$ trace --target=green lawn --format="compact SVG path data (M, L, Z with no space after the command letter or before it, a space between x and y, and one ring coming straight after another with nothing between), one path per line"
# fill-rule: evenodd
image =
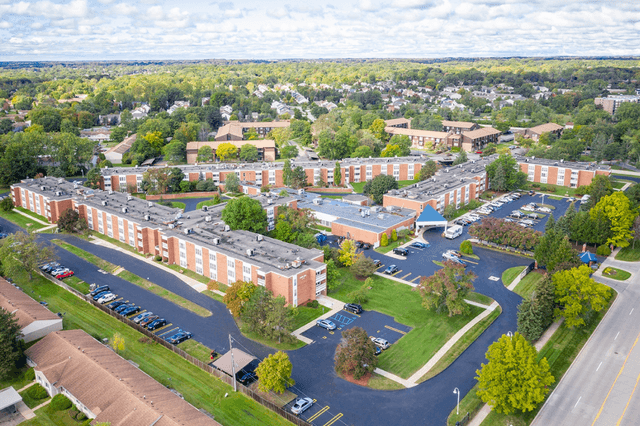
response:
M373 373L368 382L368 387L373 389L382 390L393 390L406 389L403 385L376 373Z
M201 293L205 295L206 295L222 303L224 303L223 300L223 296L220 295L209 290L206 290Z
M34 230L39 230L49 225L43 225L28 217L26 217L14 211L6 212L0 210L0 216L9 221L25 229Z
M331 228L324 226L320 225L316 225L312 228L315 229L319 231L331 232Z
M518 275L522 272L525 267L521 266L516 266L518 267L513 267L508 269L503 272L502 277L502 281L505 287L508 287Z
M418 380L418 384L435 376L447 368L496 320L501 312L501 308L499 307L475 325L463 335L461 339L457 341L435 365L423 376Z
M178 208L184 210L186 206L186 204L185 203L176 201L172 201L171 204L172 207L174 208Z
M53 243L78 256L97 266L103 270L107 272L112 273L119 267L117 266L81 249L74 246L63 241L55 239L56 240L52 240Z
M470 292L467 296L466 299L472 301L482 304L489 306L494 300L491 298L482 294L474 292Z
M544 279L543 273L532 271L523 278L514 289L514 292L518 294L526 300L536 289L538 283Z
M574 329L567 328L563 323L547 343L538 354L538 359L546 357L550 365L551 372L556 379L555 383L550 386L552 392L557 386L560 380L601 320L615 299L616 295L614 293L605 309L598 314L592 324L586 327ZM531 423L537 414L540 408L544 404L540 404L536 410L524 414L520 413L509 416L493 412L483 421L482 426L501 426L506 424L519 425L527 425Z
M179 265L169 265L162 262L162 266L169 268L173 270L181 273L204 284L208 284L211 280L211 279L204 276L196 273L190 270Z
M118 240L99 233L91 230L91 236L101 239L119 247L127 250L140 256L145 257L143 253L138 252L134 247L128 244L122 242Z
M22 388L28 384L34 381L34 374L33 369L26 366L20 370L10 373L4 378L0 382L0 390L10 386L13 386L16 391Z
M31 386L25 390L20 393L24 402L29 408L33 408L48 400L50 398L47 394L44 398L36 399L32 397L31 392L37 388L43 389L41 385L36 383Z
M622 248L615 257L616 260L627 261L631 262L640 261L640 244L639 247L634 249L630 246Z
M312 308L305 306L300 305L296 309L297 313L293 320L292 326L292 330L296 330L319 317L328 311L329 309L321 305L316 308Z
M36 417L19 424L22 426L82 426L86 423L73 419L69 414L71 410L54 411L50 405L47 405L35 411Z
M627 271L612 267L608 267L603 270L602 275L605 277L621 281L627 280L631 275L632 274Z
M200 209L204 206L212 206L220 203L216 203L214 199L212 197L212 199L204 201L197 203L196 208L197 209L199 210Z
M424 308L421 304L422 299L419 292L413 291L411 287L374 274L372 289L368 294L369 298L368 302L362 304L365 310L374 310L392 316L398 322L413 327L413 329L380 355L378 367L404 378L408 378L428 361L440 348L447 341L461 328L482 311L479 307L470 306L470 313L463 316L449 317L445 314L437 314ZM339 286L328 294L332 297L345 302L353 302L347 295L362 286L363 282L356 279L344 268L340 268Z
M298 349L305 346L307 344L296 338L292 343L287 343L285 342L279 343L273 340L265 338L253 332L249 332L238 320L240 330L244 336L250 339L277 350L281 350L285 351Z
M616 189L622 189L628 182L617 181L613 181L612 183L612 187Z
M121 334L125 340L124 358L129 359L139 364L142 370L164 385L175 389L183 395L186 400L198 408L203 408L214 415L217 421L224 425L291 425L287 421L240 393L234 393L231 387L196 367L164 347L155 343L144 343L140 341L143 335L42 277L37 275L32 281L24 274L14 278L26 292L47 300L53 312L64 312L63 324L65 329L83 329L96 338L111 338L116 332ZM22 423L28 425L38 425L67 424L52 422L42 422L33 418L36 422Z
M90 292L90 285L87 283L81 280L75 276L72 276L65 279L64 278L64 283L73 288L79 291L84 294L86 294Z
M180 348L194 357L198 359L203 362L208 363L211 361L210 356L212 350L198 341L190 339L180 344Z
M136 275L128 271L124 270L119 273L118 276L134 284L144 288L157 295L165 299L202 317L208 317L212 315L212 312L168 290Z
M572 188L568 187L549 184L541 184L541 187L537 188L535 187L531 187L534 191L547 194L553 194L557 195L570 197L572 196L576 196L576 188ZM546 190L541 189L543 186Z
M45 223L49 223L49 220L45 217L36 213L26 209L20 206L16 206L15 209L28 215L32 217Z

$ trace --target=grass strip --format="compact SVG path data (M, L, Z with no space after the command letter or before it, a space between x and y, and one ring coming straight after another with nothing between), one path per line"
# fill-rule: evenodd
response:
M97 266L101 269L109 273L113 273L118 267L118 266L104 260L95 255L94 255L72 245L60 240L54 239L52 242L70 252L80 257Z
M208 317L212 315L212 312L166 289L138 276L126 270L124 270L116 274L121 278L145 289L165 299L202 317Z
M215 205L220 204L220 202L216 202L217 201L212 198L212 199L204 201L197 203L196 208L198 210L202 208L204 206L211 206Z
M33 398L30 391L36 390L34 387L42 387L37 382L31 386L23 391L19 393L22 398L24 403L30 408L33 408L45 402L51 398L47 395L45 398L39 399Z
M429 371L418 380L418 384L435 376L450 366L496 319L497 319L501 312L501 308L498 307L464 334L446 353Z
M180 344L180 348L192 356L203 362L207 363L211 362L210 356L212 349L193 339L190 339Z
M503 272L502 277L502 281L505 287L508 287L515 279L525 268L526 267L521 266L517 266L508 269Z
M536 289L538 285L538 283L544 279L544 273L537 271L532 271L523 278L517 285L513 291L525 299L528 299L531 295Z
M137 363L143 371L165 386L175 389L183 395L185 399L197 408L202 408L213 414L216 420L224 425L262 426L266 424L273 425L291 425L291 423L240 393L234 393L231 387L192 364L163 346L153 342L149 343L149 339L132 328L103 312L41 276L36 276L29 282L27 274L12 277L29 293L47 300L53 312L64 312L63 321L64 329L82 329L97 339L112 338L116 332L125 338L125 349L122 354L124 358ZM36 422L29 425L48 425L60 423L40 423Z
M13 207L17 210L45 223L50 224L48 219L45 217L41 215L24 208L20 206Z
M220 295L214 292L209 290L206 290L202 292L201 293L210 297L222 303L224 303L223 300L223 296Z
M386 377L376 373L373 373L368 382L368 387L373 389L382 390L393 390L406 389L403 385L392 380Z
M469 294L468 292L466 299L475 302L489 306L490 305L495 301L491 298L482 294L474 292L470 292Z
M625 247L621 249L615 257L616 260L633 262L640 261L640 244L638 248L632 248L632 246Z
M45 225L38 223L34 220L21 214L14 211L5 212L0 210L0 216L9 221L25 229L34 230L38 230L50 225Z
M296 313L293 319L292 324L292 329L296 330L312 321L329 311L329 309L321 305L316 308L313 308L305 306L299 306L295 309Z
M138 252L134 247L128 244L122 242L118 240L99 233L91 230L91 236L101 239L119 247L141 256L144 257L146 256L142 253Z

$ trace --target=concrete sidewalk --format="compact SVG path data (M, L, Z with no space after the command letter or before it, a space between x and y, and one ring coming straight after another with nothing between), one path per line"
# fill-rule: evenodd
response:
M152 256L149 258L137 255L128 250L122 248L99 238L93 237L90 240L91 243L119 251L137 259L145 262L163 270L164 271L172 274L180 279L188 285L197 291L200 292L207 290L207 285L185 275L164 266L153 260ZM224 295L224 293L214 290L216 294Z

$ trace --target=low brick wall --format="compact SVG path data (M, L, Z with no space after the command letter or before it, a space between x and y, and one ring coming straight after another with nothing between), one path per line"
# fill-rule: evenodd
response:
M167 200L176 199L190 197L201 197L203 198L208 197L212 197L219 194L216 190L211 192L197 192L175 193L168 194L148 195L146 197L147 200L152 201L159 200L161 197L163 200Z

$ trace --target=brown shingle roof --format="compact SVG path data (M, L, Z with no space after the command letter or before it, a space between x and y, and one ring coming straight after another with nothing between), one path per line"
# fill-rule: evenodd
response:
M552 132L564 129L563 126L554 123L547 123L528 129L528 132L540 135L547 132Z
M476 124L472 122L467 122L453 121L443 120L442 123L443 126L451 127L464 128L470 128L472 127Z
M410 119L402 118L397 118L395 119L385 120L386 126L394 126L400 124L410 124L411 122L411 120Z
M499 134L503 133L498 130L491 127L482 127L484 128L476 129L477 130L462 132L463 136L468 137L472 139Z
M138 135L134 134L124 139L122 142L108 150L106 153L112 153L114 152L119 154L123 154L127 152L131 147L136 140L137 136Z
M0 277L0 307L11 313L14 313L20 327L24 328L35 321L50 320L59 320L58 316L20 290L13 286L3 278Z
M59 388L63 387L96 415L96 422L110 422L111 426L149 425L164 426L215 426L219 424L173 393L168 389L99 342L82 330L68 330L51 333L26 351L27 356L36 364L35 370L43 372L49 382Z
M434 138L447 138L448 133L444 132L434 131L415 129L411 129L391 127L386 127L385 130L388 133L393 135L397 134L402 135L423 137Z

